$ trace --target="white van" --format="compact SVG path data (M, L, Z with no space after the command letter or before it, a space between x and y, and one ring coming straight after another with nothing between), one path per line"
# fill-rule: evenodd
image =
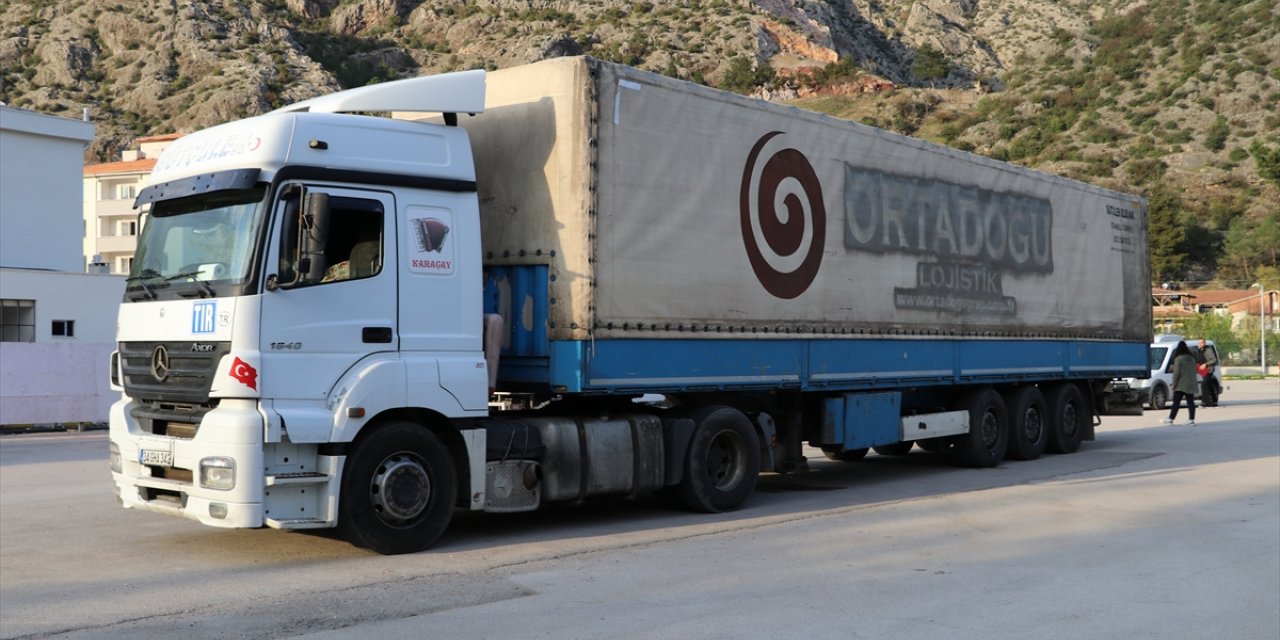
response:
M1126 378L1132 388L1137 389L1145 395L1147 406L1154 409L1165 409L1172 395L1172 378L1171 369L1173 354L1178 342L1184 340L1180 335L1158 335L1150 346L1150 374L1148 379ZM1212 374L1221 396L1223 388L1221 376L1221 358L1218 357L1219 366L1215 368ZM1186 339L1187 344L1194 356L1198 353L1198 341L1194 339ZM1206 340L1206 348L1218 355L1215 342ZM1199 384L1196 398L1202 398L1203 377L1197 376Z

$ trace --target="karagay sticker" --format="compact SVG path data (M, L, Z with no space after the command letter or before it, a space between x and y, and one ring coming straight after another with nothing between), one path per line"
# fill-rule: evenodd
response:
M452 231L453 222L451 212L443 209L423 207L414 207L408 219L411 245L408 257L410 271L414 273L442 275L452 274L455 268Z

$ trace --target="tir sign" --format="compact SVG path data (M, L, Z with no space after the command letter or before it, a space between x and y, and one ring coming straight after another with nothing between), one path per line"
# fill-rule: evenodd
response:
M192 323L191 332L195 334L213 333L215 331L216 307L216 302L207 302L203 303L196 303L193 308Z

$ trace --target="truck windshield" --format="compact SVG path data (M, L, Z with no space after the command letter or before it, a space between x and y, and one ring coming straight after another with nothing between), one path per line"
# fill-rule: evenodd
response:
M238 295L243 285L250 279L255 247L265 209L266 185L248 189L220 191L185 198L155 202L144 221L130 275L127 280L125 299L132 302L177 297L212 297Z

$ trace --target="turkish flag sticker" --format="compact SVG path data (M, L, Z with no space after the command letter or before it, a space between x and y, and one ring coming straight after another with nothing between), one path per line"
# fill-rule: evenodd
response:
M256 391L256 382L257 374L256 369L236 356L230 370L230 376L252 389Z

